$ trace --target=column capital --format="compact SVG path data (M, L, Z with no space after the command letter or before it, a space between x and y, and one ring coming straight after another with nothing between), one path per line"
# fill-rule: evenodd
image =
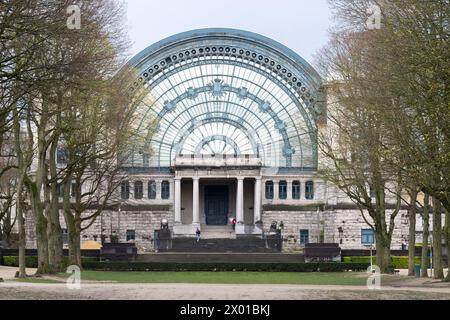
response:
M199 181L200 179L200 177L193 177L191 178L195 181Z
M176 177L175 176L174 181L180 181L183 179L180 177Z
M256 180L258 181L262 181L263 178L260 176L259 177L255 177Z
M239 181L244 181L245 179L245 177L237 177L236 179Z

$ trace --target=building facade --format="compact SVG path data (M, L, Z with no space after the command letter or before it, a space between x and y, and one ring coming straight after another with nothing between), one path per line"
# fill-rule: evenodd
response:
M101 241L102 237L114 235L121 241L135 241L142 253L154 249L154 230L159 229L162 220L166 219L174 237L194 237L197 229L201 230L204 238L231 238L245 236L260 236L268 231L273 221L282 226L286 250L294 249L310 242L326 242L339 243L343 249L361 249L373 241L373 234L352 202L318 175L321 163L317 141L318 131L326 125L326 93L320 76L307 62L290 49L272 40L257 34L232 29L204 29L179 34L152 45L132 59L129 64L138 74L130 89L132 94L139 95L138 120L133 128L138 133L130 143L132 150L123 169L127 176L118 195L120 204L116 209L107 211L83 234L82 241L92 240ZM397 228L394 233L393 248L400 249L408 230L405 210L398 215ZM28 229L32 234L34 229L29 222ZM234 218L237 225L231 226Z

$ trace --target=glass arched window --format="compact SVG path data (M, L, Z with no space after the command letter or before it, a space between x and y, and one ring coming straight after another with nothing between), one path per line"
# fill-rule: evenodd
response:
M287 181L280 181L279 186L279 199L284 200L288 199L287 198Z
M166 200L170 199L170 183L167 181L163 181L161 185L161 198L164 200Z
M267 181L265 185L265 189L266 199L272 200L273 198L274 200L274 185L273 181Z
M156 199L157 192L156 189L156 182L153 180L148 182L148 199L152 200Z
M129 181L123 181L121 184L121 196L122 200L128 200L130 197L130 186Z
M305 198L308 200L313 200L314 198L314 182L312 181L307 181L305 185Z
M143 199L143 182L141 181L136 181L134 184L134 195L135 199L139 200Z
M293 181L292 188L292 198L295 200L299 200L301 197L301 186L300 181Z

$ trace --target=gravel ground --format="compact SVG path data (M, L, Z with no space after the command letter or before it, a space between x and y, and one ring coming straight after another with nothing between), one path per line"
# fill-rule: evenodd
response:
M57 299L68 300L154 300L325 300L363 300L368 299L383 300L387 299L400 300L431 299L441 299L450 300L450 284L443 283L425 279L419 279L400 277L393 277L386 279L385 284L380 291L371 291L363 286L274 285L235 285L213 284L126 284L104 283L82 283L81 290L69 290L65 284L49 284L17 282L12 280L16 269L0 267L0 276L7 281L0 284L0 300L18 299L23 300L53 300ZM34 270L29 270L30 274Z

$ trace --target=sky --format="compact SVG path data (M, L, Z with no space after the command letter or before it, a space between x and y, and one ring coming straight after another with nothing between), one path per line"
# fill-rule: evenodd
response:
M232 28L255 32L273 39L289 47L309 62L313 64L313 57L317 50L324 46L328 39L328 32L331 22L331 13L326 0L126 0L129 35L133 45L130 51L131 57L152 44L167 37L182 32L202 28Z

